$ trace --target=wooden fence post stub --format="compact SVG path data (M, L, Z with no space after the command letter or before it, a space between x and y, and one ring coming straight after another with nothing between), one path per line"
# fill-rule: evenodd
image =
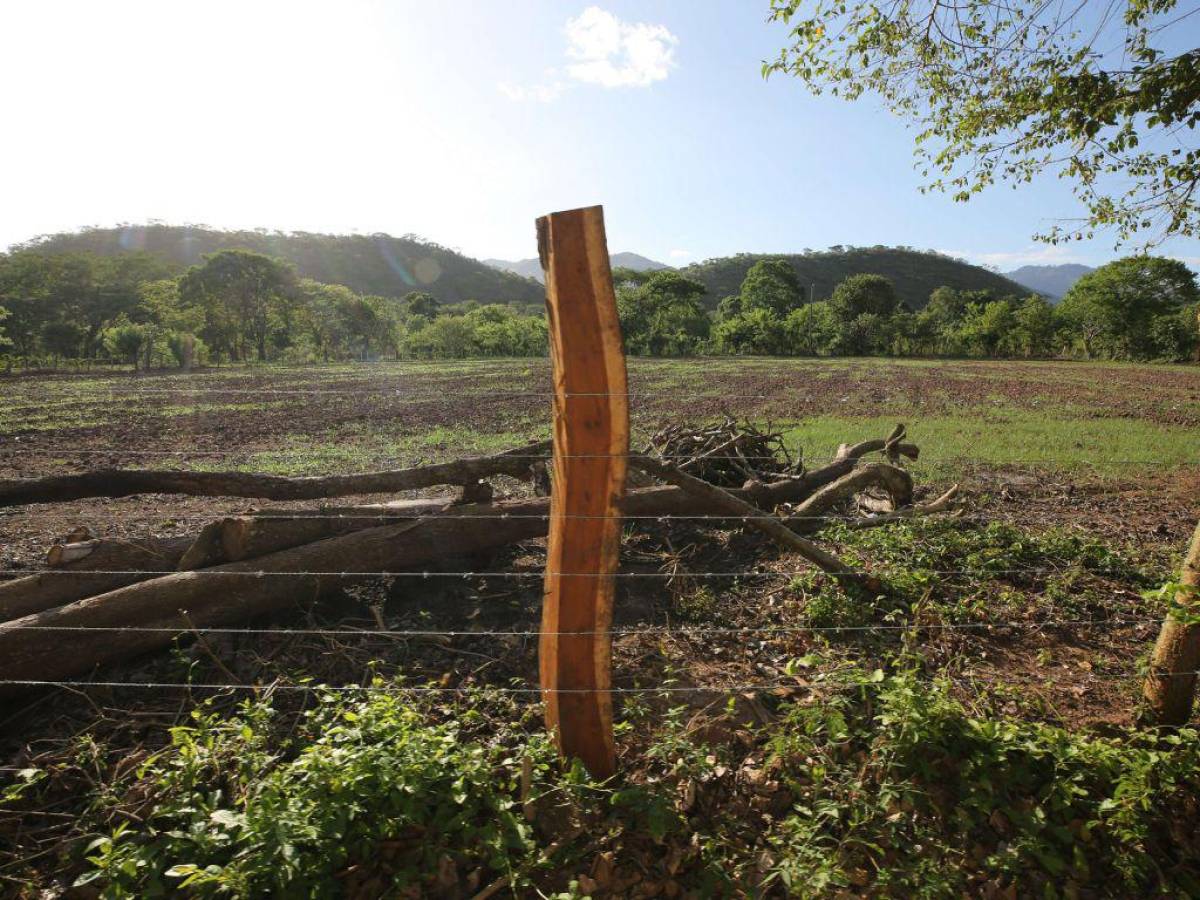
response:
M1149 671L1143 685L1144 706L1140 718L1142 724L1158 726L1179 727L1186 725L1191 717L1197 680L1196 672L1200 664L1200 624L1194 623L1194 616L1200 609L1197 599L1200 592L1200 523L1193 533L1181 570L1175 600L1184 613L1192 614L1193 620L1181 619L1169 612L1165 618L1151 655Z
M554 455L540 652L540 675L547 722L564 757L580 759L592 776L605 779L616 771L612 721L610 624L621 533L620 504L625 485L629 436L626 370L601 206L553 213L537 220L539 252L546 279L546 299L554 389L553 412Z

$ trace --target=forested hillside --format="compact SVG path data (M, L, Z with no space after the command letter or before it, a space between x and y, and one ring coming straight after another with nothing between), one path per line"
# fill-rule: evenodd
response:
M936 288L947 287L960 291L989 291L1000 296L1009 295L1024 296L1028 290L1001 275L944 255L907 248L876 247L860 248L838 246L825 251L809 251L799 254L779 255L746 253L704 261L681 269L681 273L704 284L708 292L704 301L707 308L714 308L723 297L736 295L748 271L758 261L765 258L782 258L791 263L805 291L813 293L811 299L829 299L836 286L850 276L862 274L882 275L892 282L898 299L914 310L923 308Z
M150 225L112 228L96 228L35 238L20 248L46 253L92 252L106 257L140 249L168 261L180 270L200 262L203 255L226 249L244 249L292 262L299 276L325 283L345 285L360 294L399 298L414 290L426 291L447 304L473 299L482 302L541 303L544 288L530 280L492 267L441 246L411 236L369 235L336 235L296 232L224 231L197 226Z

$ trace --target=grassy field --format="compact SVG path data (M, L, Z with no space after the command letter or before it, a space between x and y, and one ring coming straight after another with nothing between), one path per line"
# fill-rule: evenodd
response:
M74 687L24 699L0 723L0 895L113 896L471 897L503 877L497 896L1123 897L1200 895L1200 750L1195 730L1157 736L1134 726L1142 667L1168 602L1164 593L1200 511L1200 368L1071 363L722 359L629 363L635 444L666 423L737 417L774 425L813 468L845 441L882 436L903 421L922 454L910 467L922 499L957 481L964 491L956 515L863 530L832 522L815 538L886 585L878 596L852 595L758 535L722 522L630 522L615 601L614 680L620 776L604 785L556 762L534 687L544 542L534 539L487 558L454 562L484 575L376 579L316 605L305 598L247 632L215 633L95 674L119 687ZM14 378L0 383L0 477L25 477L116 466L173 467L309 474L377 469L507 448L549 434L549 371L544 361L490 360L301 368L243 368L178 375ZM136 497L0 510L0 572L37 568L48 543L77 525L120 538L194 535L203 522L246 509L250 500Z

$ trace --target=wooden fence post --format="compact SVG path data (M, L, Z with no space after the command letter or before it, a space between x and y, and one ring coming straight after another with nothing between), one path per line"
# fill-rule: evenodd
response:
M1150 670L1142 688L1146 706L1141 717L1143 724L1169 726L1186 725L1191 715L1200 660L1200 625L1179 619L1169 613L1163 623L1151 657ZM1179 586L1175 594L1175 603L1191 617L1200 616L1200 524L1193 534L1180 574Z
M554 388L552 488L540 650L540 675L548 727L554 732L563 757L580 759L593 777L606 778L616 771L612 720L610 623L621 533L620 504L626 477L629 434L626 370L601 206L548 214L537 220L539 254L546 278L548 323Z

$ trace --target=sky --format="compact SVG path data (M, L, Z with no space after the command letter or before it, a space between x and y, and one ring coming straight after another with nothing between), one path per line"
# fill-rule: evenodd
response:
M652 0L598 3L515 0L282 2L205 0L2 0L0 78L6 124L0 150L0 247L64 229L155 221L318 232L415 234L473 256L518 259L537 255L533 219L550 211L602 203L612 252L633 251L675 265L738 252L796 252L838 245L902 245L942 251L1003 270L1025 264L1102 263L1119 256L1114 237L1050 248L1031 238L1056 220L1081 214L1067 183L1049 177L1016 190L1001 185L966 204L918 191L910 131L868 98L854 103L813 96L794 78L762 78L761 66L787 42L784 27L767 21L768 0ZM1200 264L1200 241L1178 239L1158 251Z

